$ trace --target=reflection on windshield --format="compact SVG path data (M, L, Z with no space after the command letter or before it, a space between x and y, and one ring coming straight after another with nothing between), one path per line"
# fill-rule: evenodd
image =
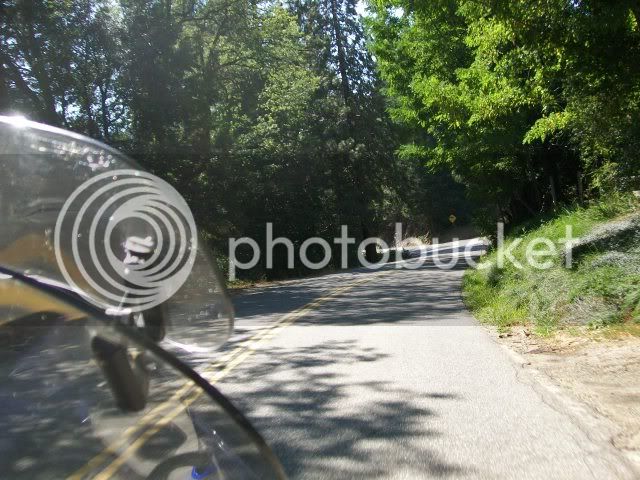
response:
M126 411L119 407L103 368L99 368L94 345L97 337L106 342L126 341L94 321L62 314L37 312L23 317L19 325L14 321L0 329L0 406L4 414L0 418L0 469L7 478L43 479L58 478L182 478L266 478L275 477L253 443L229 416L202 391L166 365L132 344L125 348L128 359L142 365L148 376L150 393L142 409L136 412Z
M7 117L0 116L0 193L0 264L15 271L37 277L49 283L54 283L90 300L95 297L95 289L85 281L69 249L54 250L54 232L58 216L65 202L82 183L106 172L122 169L139 169L134 162L110 147L79 135L24 121L18 126ZM184 352L212 352L228 339L233 326L233 312L216 269L210 258L206 244L199 241L194 267L182 286L171 298L162 305L163 317L160 323L173 325L166 346ZM16 295L6 290L0 298L0 312L5 322L12 321L11 314L19 319L21 312L15 304ZM62 274L56 254L61 259L75 285L70 285ZM122 317L128 317L127 309L110 312ZM21 301L43 302L41 298L21 297ZM203 345L201 331L207 331L207 343ZM77 235L88 237L89 232L82 230ZM34 304L27 309L38 310Z

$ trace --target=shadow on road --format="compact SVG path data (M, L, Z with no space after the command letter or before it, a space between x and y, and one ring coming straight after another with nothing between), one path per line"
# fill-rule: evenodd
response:
M474 322L466 313L460 297L459 286L462 274L467 267L464 261L459 260L449 270L442 270L429 261L415 270L395 270L391 266L385 267L386 273L333 299L297 321L295 325L368 325L373 324L470 325ZM273 321L269 316L285 314L310 302L326 293L332 280L323 278L317 280L315 284L294 284L247 294L235 298L237 325L236 333L244 328L267 325ZM344 283L336 283L332 288L339 288ZM373 273L365 272L360 277Z
M382 478L402 472L409 478L429 476L442 477L469 470L440 459L428 445L442 434L430 428L428 419L437 415L436 410L458 400L457 394L450 392L433 392L423 395L419 406L414 392L399 389L380 381L368 381L354 382L343 377L353 364L374 363L386 357L382 354L351 341L318 343L308 348L293 348L266 347L241 374L234 374L225 381L238 386L232 396L242 409L255 422L279 456L291 478ZM404 453L400 458L396 455L399 445ZM360 399L349 404L348 398ZM388 454L391 445L396 453ZM249 388L246 395L242 394L244 388ZM424 406L425 400L434 407Z
M368 275L391 270L390 277L395 273L411 272L417 270L431 273L436 281L442 277L438 272L444 273L450 282L459 282L459 276L445 274L453 272L462 272L470 266L463 256L464 247L455 248L448 245L444 245L437 250L438 260L447 267L442 269L436 265L433 251L423 252L416 250L410 250L411 258L405 261L387 264L376 270L361 268L353 270L330 273L322 276L295 281L281 283L266 287L251 289L235 296L233 302L236 309L236 317L242 321L250 320L257 324L268 324L267 318L271 315L284 314L301 307L335 289ZM485 244L469 245L469 252L472 258L477 261L478 257L487 250ZM406 288L412 288L412 284L405 284ZM405 264L408 268L397 268Z
M297 321L296 325L316 326L321 325L347 326L364 325L419 325L423 326L464 325L473 325L473 319L467 314L460 297L458 286L460 276L453 273L446 275L436 272L430 272L426 268L418 274L402 271L383 276L370 283L354 289L344 296L340 296L325 304L320 308Z

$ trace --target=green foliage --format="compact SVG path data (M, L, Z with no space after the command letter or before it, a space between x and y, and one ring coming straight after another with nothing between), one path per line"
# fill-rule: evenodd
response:
M463 193L447 173L434 175L425 170L418 159L397 156L399 129L390 122L372 54L365 47L367 38L353 0L297 0L289 3L230 0L101 0L35 1L9 0L0 7L0 113L21 113L36 120L75 130L103 140L131 154L153 172L167 179L183 193L211 243L224 256L228 237L250 236L264 244L266 222L273 222L275 236L288 236L297 248L308 237L320 236L331 242L345 223L355 237L387 235L395 220L407 223L420 234L442 224L451 209L464 210ZM286 256L277 251L272 277L302 273L286 271ZM258 279L265 275L261 265L249 275ZM450 187L451 200L443 203L439 198Z
M554 112L537 120L526 134L523 140L525 144L531 144L538 141L542 143L559 135L563 132L567 130L571 122L571 117L569 113L565 111L561 112Z
M372 46L391 104L390 115L413 133L399 151L422 157L427 164L445 166L467 184L473 197L482 204L486 216L521 220L557 206L562 201L569 203L605 192L624 190L637 185L640 168L640 52L639 7L636 1L498 0L379 0L370 2L369 26L373 39Z
M503 269L497 267L497 251L488 255L479 268L466 272L463 283L465 302L480 319L503 328L518 324L532 324L540 334L547 334L562 326L581 324L596 328L638 320L638 293L640 289L640 240L635 237L630 241L616 243L615 251L612 246L597 248L588 255L574 256L574 268L566 269L561 255L552 258L552 268L539 271L526 263L525 254L528 243L535 238L547 238L556 244L559 252L564 249L563 239L566 234L566 226L570 225L574 236L586 239L595 231L608 231L611 219L637 212L638 205L633 203L628 196L611 196L585 208L576 207L566 210L558 216L537 225L513 230L506 242L507 247L520 236L523 242L514 249L514 257L525 267L520 270L507 261Z

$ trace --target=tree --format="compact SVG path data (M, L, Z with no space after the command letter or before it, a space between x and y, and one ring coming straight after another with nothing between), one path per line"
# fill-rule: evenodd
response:
M110 3L102 0L61 2L17 0L3 3L0 21L0 61L3 67L2 85L5 92L3 110L21 112L41 121L82 131L92 136L107 139L120 128L123 111L115 89L121 46L118 41L120 37L119 19Z
M371 22L373 46L389 96L394 101L391 111L395 119L414 131L414 135L401 150L404 156L421 158L432 167L445 167L461 178L476 198L501 217L522 219L554 206L560 201L573 201L582 190L582 172L591 175L591 186L596 186L603 171L637 172L637 141L638 35L636 2L565 1L438 0L429 2L381 1L372 4L376 16ZM609 102L612 87L621 93Z
M199 223L214 246L224 252L228 237L248 235L263 240L265 224L272 221L279 235L287 235L298 248L308 237L319 236L331 241L345 223L360 239L386 230L395 218L406 214L407 195L399 195L409 176L396 157L396 131L386 114L384 97L354 0L299 0L282 7L278 2L243 2L239 0L72 0L65 2L14 0L3 4L0 35L2 112L20 112L34 118L106 140L134 157L150 170L171 182L187 199ZM271 276L287 275L286 256L278 253ZM367 255L374 260L376 246L370 246Z
M316 60L315 68L322 81L317 93L318 105L323 117L330 119L324 131L317 133L326 139L330 172L339 222L346 225L361 238L377 235L385 221L384 199L391 191L387 188L394 177L397 164L394 152L396 144L395 132L385 112L384 103L373 59L366 46L367 38L353 0L298 0L290 6L302 29L314 39L309 45L317 51L313 56ZM371 261L377 258L375 244L367 247L367 258Z

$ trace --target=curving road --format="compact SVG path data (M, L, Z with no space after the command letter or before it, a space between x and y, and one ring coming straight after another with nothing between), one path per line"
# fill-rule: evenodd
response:
M236 334L229 347L246 344L248 339L257 337L241 362L218 385L247 413L277 452L291 478L318 479L375 478L427 478L592 479L640 478L620 453L608 443L605 432L594 431L560 396L539 383L478 325L463 306L460 295L462 265L450 270L436 269L430 261L417 270L396 270L393 264L378 272L361 270L284 283L247 292L234 298L237 311ZM441 252L451 255L453 247L444 245Z
M225 322L211 322L208 309L177 305L172 331L186 335L186 345L165 341L181 355L185 346L192 350L188 360L225 393L252 419L275 449L291 479L409 478L634 479L640 475L611 444L606 426L600 424L496 343L465 310L459 294L464 264L457 262L457 251L468 246L477 253L485 247L473 242L460 246L440 245L438 253L454 267L446 271L434 267L433 248L421 257L385 266L380 271L358 270L272 285L236 296L237 317L236 332L222 352L212 352L225 330ZM0 329L0 408L0 477L38 479L63 478L145 478L158 468L170 469L172 479L193 477L193 462L185 457L205 446L233 477L245 479L249 470L264 473L264 467L243 434L208 398L161 362L147 358L151 392L144 410L126 412L116 408L111 388L95 362L93 330L104 333L96 324L37 314L21 324ZM238 463L236 453L249 464Z

